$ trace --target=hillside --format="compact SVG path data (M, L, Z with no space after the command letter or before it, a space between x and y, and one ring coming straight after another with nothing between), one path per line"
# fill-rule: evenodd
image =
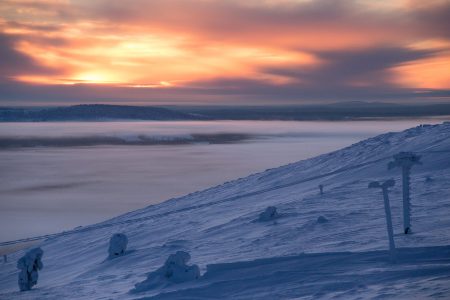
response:
M303 299L414 298L450 298L450 134L450 122L437 125L425 125L397 133L388 133L365 140L337 151L256 174L120 216L107 221L50 238L42 242L44 268L40 273L37 286L29 292L18 292L16 261L23 255L23 251L10 255L6 264L2 264L0 270L0 299L286 299L299 298ZM412 185L412 234L402 234L402 218L400 170L388 170L387 165L393 155L401 151L412 151L422 155L422 165L413 167L411 179ZM156 278L137 291L133 291L135 285L144 281L150 272L154 272L162 266L169 255L179 251L187 251L191 257L189 264L198 264L202 277L188 282L174 283ZM388 245L383 204L380 191L367 188L369 181L393 178L398 182L390 194L396 245L399 249L397 262L392 264L386 251ZM129 241L127 252L122 256L108 261L108 243L111 235L118 232L126 233ZM258 220L260 213L269 206L276 206L280 215L276 220L263 222ZM319 194L318 184L324 185L324 195Z
M117 120L195 120L203 118L189 113L180 112L165 108L158 107L111 105L91 104L89 105L78 105L63 107L41 108L0 108L0 122L5 122L32 121L36 122L49 121L94 121Z

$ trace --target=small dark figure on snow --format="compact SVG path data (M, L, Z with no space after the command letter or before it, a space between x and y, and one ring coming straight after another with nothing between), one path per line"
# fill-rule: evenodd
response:
M325 194L323 192L323 185L321 184L318 186L320 191L320 195L321 195Z
M30 290L33 286L37 284L38 276L38 271L42 269L43 265L41 260L43 255L43 250L40 248L34 248L27 252L23 257L18 260L17 264L17 268L21 270L19 274L18 282L20 291L26 291Z

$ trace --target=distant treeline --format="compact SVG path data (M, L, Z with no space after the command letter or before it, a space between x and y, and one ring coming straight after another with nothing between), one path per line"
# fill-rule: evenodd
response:
M39 108L10 108L6 107L0 108L0 121L6 122L17 121L32 121L36 122L49 121L96 121L119 120L197 120L201 118L192 114L160 107L109 105L95 104L90 105L79 105L63 107Z
M34 122L53 121L98 121L121 120L345 120L399 117L417 117L450 116L450 104L413 104L406 105L383 103L350 102L346 103L315 105L289 106L182 106L160 107L94 104L44 108L24 108L0 107L0 122L19 122L30 121Z
M204 116L211 119L240 120L343 120L368 119L398 117L421 117L444 116L450 116L450 104L435 104L423 105L419 104L409 105L405 105L385 103L378 103L353 102L349 103L341 103L321 105L285 106L280 106L228 107L224 106L220 107L182 107L178 110L185 112Z

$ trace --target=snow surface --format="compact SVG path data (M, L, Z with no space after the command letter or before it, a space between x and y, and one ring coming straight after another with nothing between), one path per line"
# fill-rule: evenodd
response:
M363 141L341 150L256 174L129 213L69 235L51 238L39 244L46 254L42 261L46 267L39 273L39 283L30 291L18 292L16 262L26 252L22 251L9 255L7 264L0 265L0 299L293 299L321 299L399 298L403 299L450 298L450 122L445 124L420 126L398 133L388 133ZM402 231L402 198L400 184L391 189L390 198L398 259L395 264L390 263L383 201L381 191L367 188L369 182L392 178L401 183L400 170L387 170L387 164L399 151L413 151L422 156L423 165L413 167L411 175L412 234L404 235ZM157 285L140 292L130 292L134 287L163 266L168 256L178 251L190 252L192 263L200 267L202 277L185 282ZM104 260L111 234L122 232L128 236L128 252L112 260ZM253 222L269 206L276 206L281 216L276 222ZM318 184L326 186L324 195L317 195ZM328 222L318 223L319 216L325 216Z

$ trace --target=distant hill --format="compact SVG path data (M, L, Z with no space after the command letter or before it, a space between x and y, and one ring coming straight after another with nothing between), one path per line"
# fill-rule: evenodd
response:
M398 104L371 102L359 102L355 101L327 104L323 104L288 106L174 106L160 107L138 106L108 105L99 104L79 105L63 107L43 108L24 108L0 107L0 122L25 122L30 121L34 122L55 121L98 121L121 120L243 120L349 120L382 118L450 116L450 104Z
M401 104L368 102L344 102L328 104L314 104L291 106L223 106L173 107L174 110L206 116L212 119L233 120L339 120L348 120L378 118L401 117L415 117L446 116L450 116L450 104Z
M94 121L119 120L194 120L203 119L203 117L195 115L191 113L177 111L166 108L156 107L134 106L110 105L93 104L89 105L78 105L65 107L43 108L0 108L0 121L6 122L23 121Z

